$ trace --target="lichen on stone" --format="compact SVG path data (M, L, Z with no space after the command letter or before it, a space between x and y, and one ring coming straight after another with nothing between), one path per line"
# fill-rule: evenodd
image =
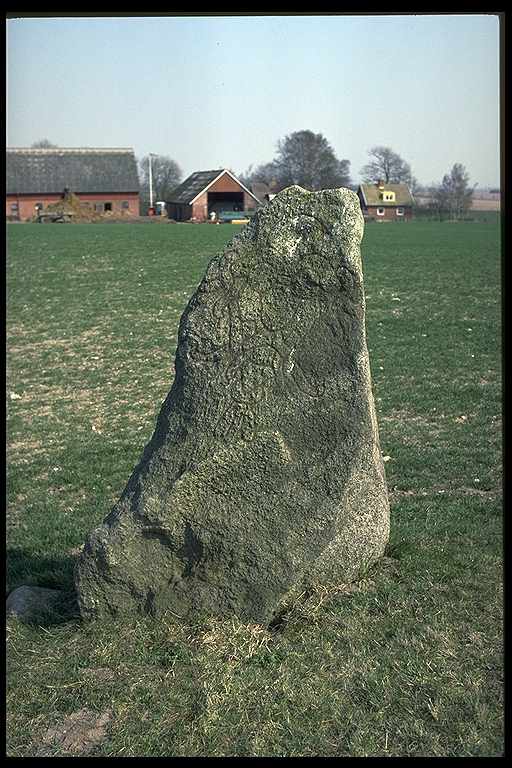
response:
M91 534L77 565L76 582L83 616L137 612L157 615L166 611L185 618L196 614L231 615L258 622L269 622L282 599L301 584L349 582L383 553L389 534L389 506L378 435L365 334L365 310L360 248L364 224L357 196L346 188L312 193L295 186L284 190L256 214L242 232L212 261L180 320L173 385L160 411L155 431L119 500L102 525Z

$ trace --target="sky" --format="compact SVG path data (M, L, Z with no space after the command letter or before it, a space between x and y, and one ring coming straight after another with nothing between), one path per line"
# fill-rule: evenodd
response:
M132 147L138 159L150 152L172 157L182 169L184 178L194 171L226 167L236 174L275 158L278 140L298 130L309 130L324 135L339 159L348 159L353 183L361 181L360 171L374 145L389 146L410 164L414 176L423 185L439 182L455 163L462 163L479 188L500 186L499 128L500 124L499 20L497 15L319 15L114 17L100 14L90 17L15 18L7 20L7 147L26 147L43 138L63 147Z

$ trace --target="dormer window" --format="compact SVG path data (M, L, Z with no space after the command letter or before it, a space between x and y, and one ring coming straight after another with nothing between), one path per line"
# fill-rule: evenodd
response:
M388 190L383 189L380 193L380 198L382 201L391 202L395 202L396 200L395 192Z

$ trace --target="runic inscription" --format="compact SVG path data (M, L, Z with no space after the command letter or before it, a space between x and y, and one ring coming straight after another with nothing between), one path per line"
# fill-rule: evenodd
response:
M389 532L389 507L378 436L365 335L364 296L360 252L363 223L357 196L345 188L311 193L290 186L260 210L247 227L212 261L180 320L173 386L161 408L155 431L118 502L100 527L90 534L78 563L76 581L83 616L139 612L157 615L168 610L184 618L201 612L218 615L236 614L249 620L269 622L280 601L298 584L350 580L382 554Z

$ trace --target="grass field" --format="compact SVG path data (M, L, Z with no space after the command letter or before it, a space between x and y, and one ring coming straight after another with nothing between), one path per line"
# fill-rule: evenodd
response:
M376 756L495 756L503 753L500 230L496 220L453 224L428 222L367 226L363 243L368 337L381 441L390 493L392 534L386 557L358 583L300 597L274 630L233 621L210 621L184 626L147 620L83 624L70 614L32 625L8 619L8 755L15 756L90 754L109 756ZM236 231L233 226L9 225L7 267L8 591L24 583L72 590L73 563L87 533L103 519L122 489L154 427L157 411L171 384L179 317L210 259Z

